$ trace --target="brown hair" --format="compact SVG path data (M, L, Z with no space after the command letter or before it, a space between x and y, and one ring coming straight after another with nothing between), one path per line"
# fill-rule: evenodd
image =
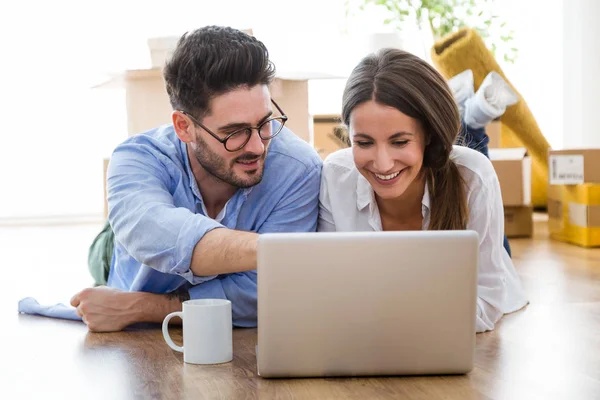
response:
M397 109L410 117L419 121L425 132L426 145L423 164L430 194L431 205L430 230L459 230L466 229L468 215L465 184L456 165L449 157L460 129L460 115L454 98L444 78L425 61L414 55L398 49L383 49L362 59L352 72L348 80L343 94L342 117L344 123L348 126L351 112L356 106L371 100Z
M173 109L187 111L199 119L210 113L210 99L235 89L270 84L275 77L275 68L263 43L248 34L232 28L216 26L207 26L184 34L179 40L172 57L166 64L163 73L167 92Z

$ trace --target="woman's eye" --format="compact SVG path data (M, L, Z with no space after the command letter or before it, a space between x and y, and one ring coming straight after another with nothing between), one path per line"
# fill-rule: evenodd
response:
M408 140L403 140L405 141L394 141L393 144L395 146L400 146L398 147L405 146L407 143L408 145Z
M360 147L368 147L371 143L372 142L360 141L356 141L355 143Z

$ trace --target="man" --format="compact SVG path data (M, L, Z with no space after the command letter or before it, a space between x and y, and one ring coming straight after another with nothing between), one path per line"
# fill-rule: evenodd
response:
M274 77L274 69L264 45L253 37L231 28L209 26L184 35L163 71L167 90L173 110L171 124L129 138L114 151L108 170L107 185L110 224L100 236L108 246L97 246L92 255L109 258L110 271L106 287L88 288L76 294L70 301L91 331L115 331L137 322L161 322L168 313L181 309L181 302L188 298L226 298L232 301L233 324L237 327L256 327L256 249L259 232L316 231L321 161L315 150L284 127L287 118L283 110L271 99L268 87ZM114 230L114 248L111 234Z

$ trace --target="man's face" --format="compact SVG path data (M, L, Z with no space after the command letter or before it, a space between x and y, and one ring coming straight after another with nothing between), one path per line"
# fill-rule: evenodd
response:
M268 149L269 141L261 139L254 129L249 141L243 148L234 152L230 152L217 140L199 126L193 126L195 139L189 144L197 160L204 170L219 180L239 188L247 188L258 184L262 180L265 159ZM264 85L258 85L250 88L245 87L237 89L216 97L210 101L210 113L201 120L202 124L222 139L229 134L245 127L258 126L273 114L268 87Z

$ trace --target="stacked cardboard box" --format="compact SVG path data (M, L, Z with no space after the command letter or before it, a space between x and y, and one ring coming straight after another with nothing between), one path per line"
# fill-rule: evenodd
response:
M498 120L493 121L485 127L485 131L489 138L488 148L501 148L501 122Z
M570 150L550 150L549 155L549 180L548 203L549 227L551 238L587 247L600 247L600 149L572 149Z
M533 233L533 209L531 203L531 159L525 148L500 149L490 148L489 151L490 158L498 176L500 184L504 209L504 217L505 233L507 237L531 237Z

